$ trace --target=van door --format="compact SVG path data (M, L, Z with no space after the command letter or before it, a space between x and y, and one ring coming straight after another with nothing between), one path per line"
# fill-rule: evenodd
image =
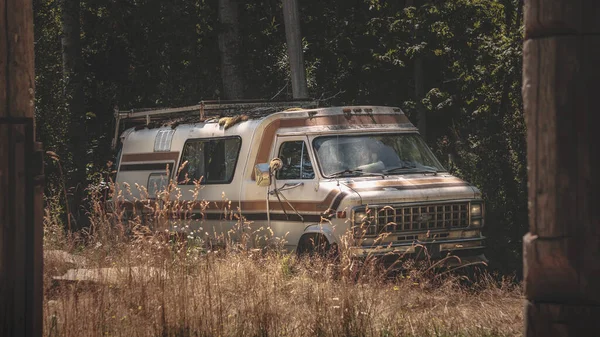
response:
M305 228L309 225L320 222L322 213L330 206L323 201L326 197L326 191L319 191L317 171L308 138L304 136L278 136L272 157L277 157L282 160L283 166L275 175L271 188L273 192L269 194L271 229L276 237L285 237L287 249L295 247Z
M179 229L183 227L186 232L194 231L203 237L207 234L206 239L219 245L230 240L237 240L238 232L236 228L238 220L235 216L239 198L241 177L235 173L242 142L241 137L237 136L188 139L184 145L182 156L177 174L178 199L189 203L184 203L183 208L176 209L174 213L182 219L171 223Z

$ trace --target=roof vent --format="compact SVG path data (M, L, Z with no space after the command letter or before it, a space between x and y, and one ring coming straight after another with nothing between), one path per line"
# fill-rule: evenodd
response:
M155 138L154 148L154 152L170 152L172 140L175 130L170 129L170 130L159 130Z

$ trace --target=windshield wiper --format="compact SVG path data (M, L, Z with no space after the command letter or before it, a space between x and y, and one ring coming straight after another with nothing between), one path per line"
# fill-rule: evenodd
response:
M423 174L429 173L433 173L434 176L438 174L437 173L438 171L434 169L425 169L427 168L423 169L419 168L418 171L418 173L425 173Z
M381 173L368 172L364 172L363 169L346 169L341 171L335 172L329 175L331 177L341 177L350 175L357 176L379 176L383 177L385 175Z
M419 168L415 166L399 166L401 167L396 167L386 170L382 171L386 174L406 170L410 170L411 173L434 173L434 175L437 175L438 170L431 168Z
M383 169L383 173L387 174L404 170L411 170L416 169L416 166L400 166L392 168L384 170Z
M335 172L329 175L331 177L339 177L349 175L361 175L363 174L363 170L361 169L346 169L341 171Z

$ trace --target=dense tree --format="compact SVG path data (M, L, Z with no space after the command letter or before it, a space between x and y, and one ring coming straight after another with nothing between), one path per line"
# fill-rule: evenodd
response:
M527 204L524 127L521 103L521 82L522 2L518 0L467 0L395 1L365 0L337 0L333 1L299 1L309 94L325 104L372 104L401 106L413 121L417 122L420 113L427 115L427 140L449 170L475 183L482 191L487 202L487 233L490 259L507 270L518 270L521 236L527 231ZM236 70L247 83L246 87L237 85L234 92L243 92L247 98L291 98L290 77L285 45L281 0L256 0L243 3L232 0L206 1L115 0L111 1L89 0L81 4L82 83L87 131L88 171L93 172L115 157L109 147L114 125L112 112L115 105L122 109L193 104L203 99L239 97L237 93L230 95L220 80L226 77L220 51L226 46L240 53ZM48 148L58 151L64 161L70 161L66 146L78 131L68 126L68 98L60 91L61 44L57 37L61 29L60 11L52 0L35 0L37 89L36 102L40 136ZM221 4L238 6L238 12L222 18ZM75 167L67 162L67 176L74 176ZM46 169L55 178L54 165ZM226 84L238 83L236 79L227 79Z

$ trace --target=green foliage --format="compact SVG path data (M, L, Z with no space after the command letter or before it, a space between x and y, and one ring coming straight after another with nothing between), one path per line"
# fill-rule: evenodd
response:
M300 1L307 73L311 95L325 100L325 104L361 104L399 105L415 122L419 105L426 109L428 121L427 139L447 168L478 186L487 202L487 232L491 260L505 270L520 270L520 239L527 229L525 131L521 102L521 3L517 0L491 0L417 1L409 8L404 1L358 0ZM115 158L109 144L114 131L113 110L116 105L122 109L193 104L203 99L218 99L221 92L217 34L219 30L216 1L87 0L81 4L81 33L84 62L84 87L86 99L86 120L89 139L85 161L91 174ZM244 71L249 98L285 98L291 95L281 4L279 0L255 0L244 3L240 9ZM68 113L62 96L60 32L60 9L57 0L34 0L36 45L36 111L39 139L62 158L68 176L73 159L66 151ZM414 58L423 61L425 96L417 98L415 93ZM50 187L56 189L60 180L55 165L47 165Z

